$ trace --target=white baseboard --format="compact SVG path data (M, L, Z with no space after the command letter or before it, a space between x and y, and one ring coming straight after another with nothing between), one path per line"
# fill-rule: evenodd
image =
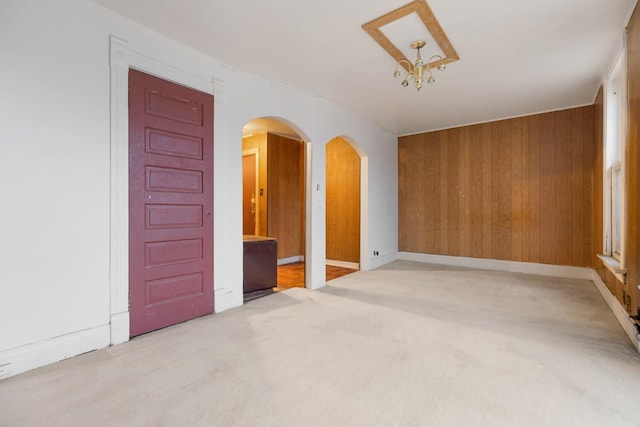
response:
M299 262L304 262L305 259L303 255L298 255L300 256L295 256L279 259L277 261L277 266L284 265Z
M0 352L0 379L15 375L80 354L127 341L129 337L129 313L120 313L111 317L111 325L104 325L53 338ZM628 313L611 293L594 270L587 268L483 259L400 252L374 258L369 261L369 269L375 269L398 259L403 260L479 269L503 271L559 277L591 280L595 285L636 349L640 352L640 342L635 326L630 322ZM296 263L305 257L293 257Z
M398 260L398 252L391 253L379 256L369 259L368 264L365 269L369 270L376 269L394 261Z
M593 282L625 332L638 352L640 352L640 341L635 327L629 319L629 315L624 308L602 281L596 271L590 268L519 262L476 258L447 256L405 252L398 252L398 259L402 260L469 268L488 270L513 272L546 276L589 280Z
M111 316L110 344L113 345L120 344L129 341L130 335L130 317L129 312L125 312L112 315Z
M592 270L592 280L624 331L638 352L640 352L640 341L638 337L638 333L635 326L629 319L629 315L625 309L618 300L609 290L605 283L601 279L597 272Z
M593 270L588 268L569 266L561 266L545 264L522 262L463 257L446 256L407 252L399 252L398 259L402 260L469 268L488 270L512 272L547 276L565 278L569 278L591 280Z
M0 370L3 378L15 375L80 354L109 346L111 339L109 324L72 333L0 352Z
M346 261L334 260L326 259L326 264L329 265L339 267L354 269L359 269L360 267L359 263L350 262Z
M243 303L243 292L234 292L233 290L221 287L214 289L215 298L214 299L214 313L221 313L229 309L241 306Z

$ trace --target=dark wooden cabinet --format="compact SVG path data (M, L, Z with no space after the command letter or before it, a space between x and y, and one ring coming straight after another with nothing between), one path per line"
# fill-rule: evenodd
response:
M245 293L272 288L277 286L277 239L266 237L245 235L243 238L244 251L243 266L243 292Z

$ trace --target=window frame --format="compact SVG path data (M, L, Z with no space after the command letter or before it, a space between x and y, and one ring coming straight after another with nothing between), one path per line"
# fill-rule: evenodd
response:
M617 57L605 82L604 99L604 148L603 165L605 169L604 178L604 185L605 193L603 198L604 206L604 255L613 258L617 264L616 268L617 272L624 271L625 209L625 177L624 156L627 132L627 96L626 51L624 47ZM615 188L616 182L620 187ZM626 39L622 45L626 46Z

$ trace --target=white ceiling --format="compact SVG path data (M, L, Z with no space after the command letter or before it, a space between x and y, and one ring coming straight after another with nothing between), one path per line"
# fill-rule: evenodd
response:
M325 98L364 116L393 133L401 135L583 105L592 103L602 77L607 71L619 47L625 20L636 0L428 0L429 4L459 55L460 61L450 64L445 72L436 74L437 83L418 92L412 87L404 88L392 76L395 65L391 57L362 30L361 25L411 1L409 0L331 0L315 1L293 0L134 0L94 0L99 3L220 61L230 66ZM417 28L408 21L405 29L394 27L392 41L402 44L426 36L415 32ZM427 58L437 51L427 45L422 56ZM410 59L415 56L409 47L405 52Z

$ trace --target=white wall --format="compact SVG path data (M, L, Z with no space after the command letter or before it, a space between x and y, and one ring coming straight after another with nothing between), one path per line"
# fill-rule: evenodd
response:
M110 339L110 186L110 82L109 39L111 34L127 41L131 51L206 81L222 81L224 90L215 114L216 136L214 154L214 263L217 312L242 304L241 127L249 121L262 116L281 117L296 125L311 143L311 287L324 286L325 228L325 144L335 136L345 135L357 142L366 152L369 164L368 195L368 250L379 249L387 258L370 259L369 268L386 262L397 254L397 163L396 138L367 121L320 98L232 69L85 0L3 0L0 4L0 118L2 145L0 162L0 378L85 351L109 345Z

